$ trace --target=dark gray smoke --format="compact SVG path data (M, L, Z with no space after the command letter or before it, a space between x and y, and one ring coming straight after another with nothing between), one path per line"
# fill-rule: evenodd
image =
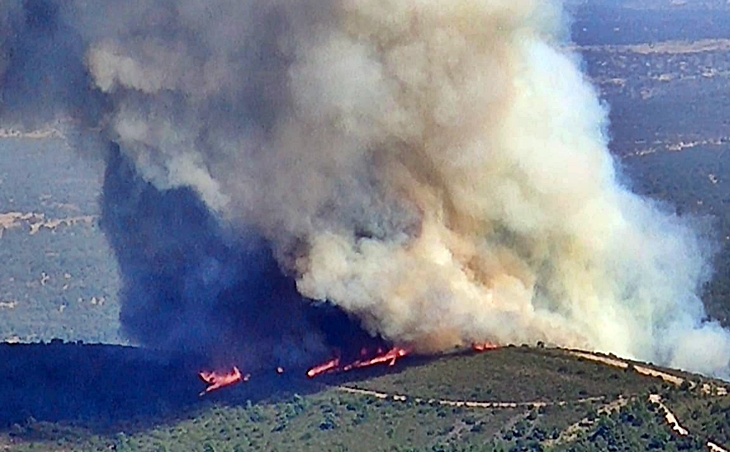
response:
M324 338L295 287L294 281L282 274L265 241L251 234L243 236L225 230L191 189L181 188L160 191L137 175L133 166L118 150L112 150L108 160L102 199L103 227L118 258L123 280L121 322L129 336L141 343L209 355L217 364L262 362L284 365L299 363L325 353Z
M109 35L137 40L138 33L159 44L180 34L175 28L177 2L137 2L133 5L115 2L12 1L0 5L0 84L2 124L12 127L30 129L57 122L80 151L107 161L102 197L102 225L119 262L123 283L121 298L121 326L128 337L134 341L156 347L182 350L209 356L215 364L241 363L246 366L303 364L330 353L332 348L348 347L347 341L369 341L356 321L331 306L310 304L297 292L294 279L283 274L272 254L271 245L252 228L242 231L225 226L194 189L186 186L166 187L155 186L142 176L129 155L112 142L116 134L108 129L107 119L113 112L113 97L98 89L87 69L88 44ZM233 127L232 123L263 130L271 126L271 112L259 86L242 86L238 111L231 111L231 98L210 96L206 103ZM184 100L174 93L160 93L169 110L185 113ZM279 58L265 54L251 56L264 71ZM275 15L261 23L261 31L276 33ZM260 43L252 43L248 51L265 51ZM155 114L142 108L139 115Z
M63 2L4 0L0 6L0 92L0 116L4 125L27 128L44 126L53 121L68 118L71 114L76 121L96 121L100 112L101 94L91 89L93 82L84 64L84 54L86 50L82 36L61 17Z
M543 342L602 350L727 376L730 335L715 322L706 322L698 290L708 274L705 253L695 233L683 221L661 211L620 184L606 143L606 113L563 42L565 22L560 1L538 0L245 0L112 1L108 0L29 1L2 3L2 115L27 124L56 118L72 125L74 138L103 137L98 154L108 162L103 198L104 226L120 262L124 280L122 322L129 335L145 343L225 355L223 359L263 358L291 362L326 349L330 337L362 333L356 328L322 328L351 317L370 334L422 351L440 350L473 342ZM327 320L311 311L312 299L333 307L338 315Z

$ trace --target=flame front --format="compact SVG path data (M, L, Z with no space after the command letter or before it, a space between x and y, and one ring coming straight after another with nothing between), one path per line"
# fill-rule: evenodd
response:
M230 372L223 373L212 371L202 371L198 374L202 380L209 385L200 395L202 395L243 381L248 381L250 375L246 374L245 377L235 365Z
M382 348L378 348L376 354L373 358L364 359L369 354L367 349L360 350L362 358L341 367L340 364L340 358L335 358L320 365L311 368L307 373L308 377L313 378L321 374L338 371L349 371L353 369L362 368L384 363L388 363L388 366L393 366L399 358L407 356L410 352L408 349L396 346L384 353Z
M307 375L309 378L313 378L324 373L330 372L335 370L339 368L340 362L340 358L333 358L333 359L312 368L307 371Z
M499 345L491 342L484 342L482 343L473 343L472 346L472 350L479 352L496 349L500 347Z
M335 329L320 323L310 309L320 304L351 318L361 330L388 343L413 344L416 352L445 352L487 339L515 344L543 341L556 346L599 350L730 379L730 330L708 318L700 290L711 273L715 244L691 214L685 217L634 193L610 148L609 111L580 64L579 48L569 44L572 0L483 0L117 1L47 0L43 2L0 0L0 92L2 125L30 129L58 116L70 144L106 165L100 201L101 224L119 264L121 325L132 341L156 349L195 350L207 358L236 356L252 368L275 362L295 368L303 358L351 341L329 341ZM48 59L48 43L60 42ZM355 354L342 365L365 358Z
M359 360L347 365L343 369L345 372L355 368L361 368L388 362L388 366L393 366L399 358L405 357L409 352L409 350L401 347L394 347L383 354L381 349L378 349L378 354L373 358L365 360Z

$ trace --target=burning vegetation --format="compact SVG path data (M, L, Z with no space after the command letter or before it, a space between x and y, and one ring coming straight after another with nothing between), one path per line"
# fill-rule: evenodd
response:
M476 343L472 344L472 350L476 351L477 352L481 352L485 351L492 350L499 348L499 345L494 343L489 342L485 342L483 343Z
M340 352L334 357L308 369L305 374L309 378L313 378L327 374L351 371L379 365L394 366L398 360L407 356L411 353L409 348L394 346L386 349L382 345L375 348L361 347L358 358L346 361L340 357ZM216 372L200 371L200 378L209 385L201 395L241 382L249 381L250 374L243 376L235 365L230 372ZM480 352L498 349L499 345L489 342L472 344L471 351ZM284 369L280 366L275 369L278 375L284 374Z
M200 394L201 396L216 390L249 380L250 376L249 374L243 375L237 367L233 366L231 370L226 372L210 371L201 371L199 374L200 378L208 385L204 391Z
M46 0L36 2L3 2L0 11L0 121L28 123L67 117L69 144L105 162L101 224L118 259L123 287L120 294L122 329L131 340L148 346L225 358L222 367L245 363L249 372L268 367L304 367L342 349L343 355L311 370L314 374L391 363L409 353L432 353L492 340L501 343L549 343L569 347L597 349L716 375L728 375L730 333L707 319L698 292L708 275L708 248L688 223L624 187L608 148L606 111L569 50L562 2L537 0L487 1L246 1L102 2ZM368 347L374 342L414 345L412 349ZM235 372L210 379L212 384L237 379ZM365 343L372 354L356 354Z
M380 364L386 364L389 366L394 366L397 360L408 355L410 350L404 348L395 346L386 351L382 348L378 348L373 352L366 348L362 348L360 352L360 358L343 365L340 358L336 357L310 369L306 373L309 378L313 378L319 375L335 372L345 372L353 370L372 366Z

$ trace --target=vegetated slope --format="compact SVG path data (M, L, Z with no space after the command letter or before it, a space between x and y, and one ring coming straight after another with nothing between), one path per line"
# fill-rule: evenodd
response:
M691 431L698 433L720 445L730 446L730 397L722 396L674 397L673 393L666 402L678 418L682 420L684 426Z
M411 359L391 369L380 369L309 382L301 376L303 370L289 370L283 375L255 376L250 383L198 400L195 368L167 361L133 358L138 351L95 355L84 345L35 345L53 356L52 361L33 361L7 357L1 375L12 375L0 401L6 408L5 431L0 437L0 450L382 450L707 450L707 439L729 447L727 423L730 399L702 392L701 385L679 388L635 373L579 360L554 350L510 348L480 355L455 355L432 360ZM653 46L654 52L630 45L671 40L725 39L725 16L685 9L669 16L657 10L634 17L629 10L609 9L584 11L574 24L588 69L611 108L613 151L635 189L667 203L667 208L703 217L712 215L719 242L730 236L727 205L730 195L724 175L729 159L728 51L722 46L696 47L691 51L679 44ZM50 251L76 259L72 249L81 249L75 240L91 241L101 236L93 228L88 236L72 228L42 229L31 237L29 225L5 232L12 239L1 243L31 255L27 281L7 292L37 294L50 290L43 297L29 296L43 314L43 307L60 312L44 325L70 325L93 322L79 317L61 318L63 304L44 304L52 291L40 282L50 262L58 262L61 279L66 262L48 260L35 251L52 238L63 251ZM718 272L708 287L710 314L728 322L730 251L726 245L718 257ZM19 192L30 193L3 204L3 211L31 212L43 205L42 194L32 195L39 185L27 182ZM691 434L685 436L671 431L657 405L648 401L649 392L659 394ZM84 278L113 293L114 278ZM27 316L17 319L0 318L0 326L16 328ZM12 167L3 176L21 178L20 168ZM48 218L57 218L69 212L45 211ZM89 290L89 300L101 292ZM80 328L69 336L79 338Z
M414 397L458 400L497 401L509 400L518 403L551 403L599 397L613 398L637 394L656 382L653 378L639 375L591 361L578 360L562 351L547 349L536 349L524 347L507 347L489 351L486 359L480 354L460 354L432 361L424 366L410 368L361 381L353 381L349 383L360 388L396 394L405 387L409 395Z
M0 406L9 407L3 412L5 429L0 436L0 449L16 451L43 450L211 451L274 450L288 451L329 450L367 451L418 450L605 450L612 443L621 450L644 450L650 446L703 451L704 436L718 411L692 401L719 399L685 387L680 388L637 373L630 366L626 371L573 356L570 351L525 347L510 347L483 353L460 352L433 358L406 357L393 367L381 367L307 380L302 369L289 369L282 375L273 372L253 375L249 382L202 397L196 395L203 385L195 376L193 362L176 356L130 348L56 343L2 347L3 375L13 375L10 388L1 393ZM649 393L659 394L675 406L692 406L698 435L679 436L671 431L657 405L648 401Z

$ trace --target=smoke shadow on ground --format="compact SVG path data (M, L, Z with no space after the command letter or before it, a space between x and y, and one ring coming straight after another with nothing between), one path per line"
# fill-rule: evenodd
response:
M424 357L409 357L392 366L376 366L351 372L323 376L312 380L305 377L305 368L291 368L280 374L273 369L252 374L249 382L200 397L206 385L197 376L198 371L205 366L205 359L191 355L116 345L69 343L54 340L50 343L22 344L0 344L0 375L4 375L4 383L0 389L0 431L10 431L15 424L22 425L30 420L42 422L66 422L81 425L97 433L107 433L122 424L132 423L144 428L181 419L212 403L232 405L255 403L270 403L290 397L294 394L305 395L318 392L337 385L352 383L388 373L398 373L406 367L425 365L434 358Z
M142 418L166 418L183 414L200 404L198 394L205 385L196 375L203 361L199 358L139 348L113 345L66 343L55 340L48 344L0 344L0 375L4 375L4 383L0 391L0 429L5 430L32 421L80 423L96 431L122 422Z
M273 369L252 374L250 381L235 387L200 396L206 385L196 374L206 366L206 360L199 356L117 345L70 343L55 340L50 343L20 344L0 344L0 375L4 375L4 383L0 390L0 432L13 432L27 423L42 422L72 424L98 434L106 434L118 431L122 427L128 433L182 420L213 404L242 405L250 403L273 403L296 394L307 395L327 388L319 382L307 379L305 375L306 369L289 369L281 375Z
M428 365L447 356L409 356L399 360L394 366L380 365L346 372L329 374L313 379L306 378L307 368L297 367L282 369L273 368L252 372L249 381L201 396L206 384L197 377L198 371L206 367L207 359L189 354L115 345L53 342L49 343L27 344L0 344L0 372L5 378L0 393L0 431L19 441L54 440L60 436L90 433L107 436L120 433L133 434L191 419L213 407L224 405L231 406L270 405L316 394L340 386L358 386L360 382L385 375L397 375L405 370ZM449 357L470 352L453 352ZM55 424L44 427L42 423Z
M244 362L247 369L257 369L269 366L303 366L320 359L326 359L331 349L346 352L388 346L382 338L374 338L362 328L359 321L331 303L304 299L297 290L295 280L281 269L275 258L272 245L254 230L231 228L227 221L208 209L195 190L183 187L160 189L140 176L134 164L122 154L118 146L111 144L101 199L102 216L101 225L118 261L123 285L120 294L120 320L123 332L133 341L150 347L179 350L209 357L219 365Z

